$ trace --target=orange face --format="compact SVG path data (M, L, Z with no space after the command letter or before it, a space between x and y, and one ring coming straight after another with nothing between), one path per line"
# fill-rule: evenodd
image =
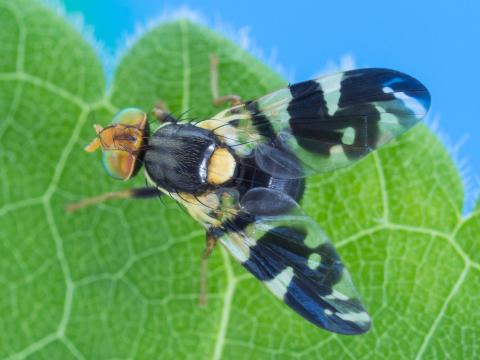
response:
M103 165L108 174L115 178L123 180L127 180L133 176L139 167L139 156L141 155L145 134L148 128L146 113L139 109L133 108L128 108L121 111L114 117L110 126L103 128L99 125L94 125L98 136L84 149L89 152L93 152L100 146L103 151Z

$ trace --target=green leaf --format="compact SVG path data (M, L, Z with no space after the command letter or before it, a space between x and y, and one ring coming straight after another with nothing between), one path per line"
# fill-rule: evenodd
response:
M34 1L0 1L0 41L3 50L0 59L0 253L0 283L3 291L0 300L0 357L12 359L33 358L47 359L160 358L319 358L406 359L479 358L480 249L477 236L480 231L480 216L478 211L462 219L463 190L459 174L443 145L423 125L352 167L313 178L308 185L305 209L322 225L342 254L373 318L373 329L364 336L348 337L326 333L307 322L277 300L219 247L209 262L209 307L197 307L200 254L204 245L203 230L172 202L144 201L120 201L99 205L73 215L65 215L64 205L82 198L131 186L106 177L97 154L86 154L82 149L93 137L92 123L107 124L119 108L136 105L147 110L162 99L175 114L189 110L186 117L209 117L217 111L210 103L208 55L215 52L220 60L220 93L236 93L252 99L286 84L278 75L236 45L203 27L184 20L164 24L148 32L124 55L116 71L110 92L106 92L102 67L93 50L68 23Z

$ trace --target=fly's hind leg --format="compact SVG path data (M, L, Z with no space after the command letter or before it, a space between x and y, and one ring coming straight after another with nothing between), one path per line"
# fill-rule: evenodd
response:
M216 246L217 240L208 230L206 233L206 246L202 254L201 262L200 275L200 287L199 302L199 306L204 307L207 305L208 279L208 259L211 254Z
M80 209L96 204L108 201L114 199L126 199L130 198L141 199L157 197L161 196L162 194L157 188L149 187L145 187L143 188L136 188L124 190L116 192L109 192L93 197L81 200L80 202L70 204L65 207L65 211L68 213L72 213Z
M230 103L232 106L239 105L242 103L241 97L237 95L233 94L220 96L218 88L218 62L219 64L218 57L214 54L210 54L210 84L212 96L212 101L215 106L218 106L224 103Z

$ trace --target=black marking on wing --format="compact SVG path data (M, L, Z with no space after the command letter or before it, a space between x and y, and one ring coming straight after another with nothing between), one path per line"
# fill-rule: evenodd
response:
M419 102L426 112L430 104L430 95L426 88L417 80L407 75L394 70L380 69L362 69L344 72L340 83L338 104L328 104L321 83L321 79L308 81L289 86L292 98L287 110L290 116L290 127L300 146L312 152L328 156L332 147L340 144L348 158L354 160L363 156L374 149L379 145L380 128L379 123L382 119L382 114L377 105L386 104L392 104L403 101L396 94L402 94ZM411 116L415 115L414 110L406 105L383 109L397 116L399 124L407 128L412 125ZM343 130L351 127L354 131L354 138L351 144L342 143ZM332 115L328 112L333 105L339 107Z
M237 214L230 219L227 219L223 221L218 230L225 232L226 228L227 229L234 232L240 232L244 230L249 225L255 222L255 216L247 212L243 211L239 211Z
M263 281L270 280L276 276L285 269L290 266L294 269L295 273L302 277L306 276L318 285L317 289L324 295L329 294L332 286L340 281L342 275L343 265L334 247L329 243L325 243L313 249L305 246L304 241L307 234L304 229L292 228L283 226L275 228L264 234L250 250L250 258L243 264L249 270L259 279ZM307 266L308 258L313 254L319 254L321 258L320 266L314 269ZM269 271L259 271L255 272L254 269L261 269L266 263L275 264ZM271 254L276 254L273 258Z
M334 286L340 282L345 272L343 264L333 245L327 242L313 249L306 246L304 242L307 234L304 229L282 226L270 230L257 240L256 244L250 248L250 256L243 266L247 269L258 279L265 282L273 280L288 268L293 268L293 276L288 284L285 284L286 290L283 301L305 318L316 325L337 333L350 334L362 333L368 330L371 322L358 322L346 320L341 318L343 312L351 314L363 313L367 316L364 306L358 298L335 298L333 291ZM321 258L319 265L314 268L309 267L308 260L314 254L318 254ZM329 295L332 299L326 300Z
M258 105L256 101L249 101L245 103L246 109L250 112L251 116L251 120L257 131L261 135L268 139L275 139L275 133L273 128L270 122L264 114L258 109Z
M350 277L336 250L318 224L304 213L296 201L287 194L276 189L255 187L240 198L236 208L241 209L234 218L223 222L214 235L246 269L265 284L273 294L311 322L330 331L345 334L357 334L367 331L370 326L370 319L363 306L353 285Z
M244 108L262 128L255 127L255 132L245 124L238 125L246 132L250 132L252 141L258 141L256 148L252 145L258 165L265 171L281 178L294 178L327 172L350 165L408 130L420 121L428 112L430 105L430 96L428 90L417 80L407 75L394 70L370 68L347 71L292 85L285 89L281 89L249 103ZM269 131L264 131L263 127L268 127Z
M327 115L327 107L323 92L318 82L311 80L289 86L293 98L289 104L287 110L290 116L290 126L292 130L292 134L296 137L299 144L307 150L321 154L328 155L332 143L338 143L341 139L341 133L324 133L324 130L320 128L320 124L315 120L323 120Z
M361 69L348 71L344 73L344 78L341 84L341 96L339 102L339 107L347 107L374 101L380 102L394 100L396 99L395 92L401 92L412 98L419 100L427 111L431 101L429 92L418 80L406 74L394 70L378 68L371 68L369 69ZM385 87L391 88L394 92L384 92Z
M380 114L372 103L362 103L350 93L351 86L346 85L342 82L340 102L343 106L331 116L328 113L328 108L320 83L314 80L289 86L293 98L287 109L290 116L290 127L300 146L312 152L328 156L332 147L340 144L349 158L354 159L363 156L374 148L378 142ZM353 128L355 136L352 144L346 144L342 143L343 130L349 127ZM391 97L391 94L383 94ZM356 89L352 89L355 94Z
M369 330L371 322L363 322L347 321L340 318L335 314L338 309L346 308L353 309L357 313L365 313L365 309L361 301L355 298L348 299L348 301L337 299L335 301L335 306L331 303L323 300L319 292L303 279L295 276L290 283L284 299L285 303L305 318L316 325L331 331L347 335L362 334ZM330 310L331 314L327 315L326 312Z
M303 243L307 233L300 230L284 227L279 227L273 231L269 231L258 240L255 246L250 249L250 258L242 265L246 268L258 279L262 281L271 280L281 273L289 265L284 261L285 253L290 259L294 256L305 256L305 252L298 245ZM278 250L278 255L272 258L270 254ZM284 236L287 236L291 241L285 240ZM279 236L279 233L283 233L283 236Z

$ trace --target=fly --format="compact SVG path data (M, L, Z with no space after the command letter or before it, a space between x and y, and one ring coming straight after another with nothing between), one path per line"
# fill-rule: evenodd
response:
M370 68L347 71L291 85L252 101L243 102L238 95L219 96L217 88L217 58L211 57L211 85L214 105L231 103L231 107L208 119L195 123L178 121L161 106L154 108L153 115L162 124L151 134L146 113L140 109L130 108L120 111L107 128L95 125L97 137L85 148L89 152L102 148L104 166L108 174L120 180L128 180L137 174L142 164L149 187L105 194L68 206L70 211L113 198L141 198L167 195L178 201L206 231L206 247L202 256L201 304L206 302L206 260L218 242L277 297L310 322L329 331L344 334L358 334L366 332L371 327L371 320L338 253L320 226L303 211L299 204L304 196L305 178L313 174L329 172L353 164L417 124L426 114L430 106L430 93L419 81L406 74L388 69Z

